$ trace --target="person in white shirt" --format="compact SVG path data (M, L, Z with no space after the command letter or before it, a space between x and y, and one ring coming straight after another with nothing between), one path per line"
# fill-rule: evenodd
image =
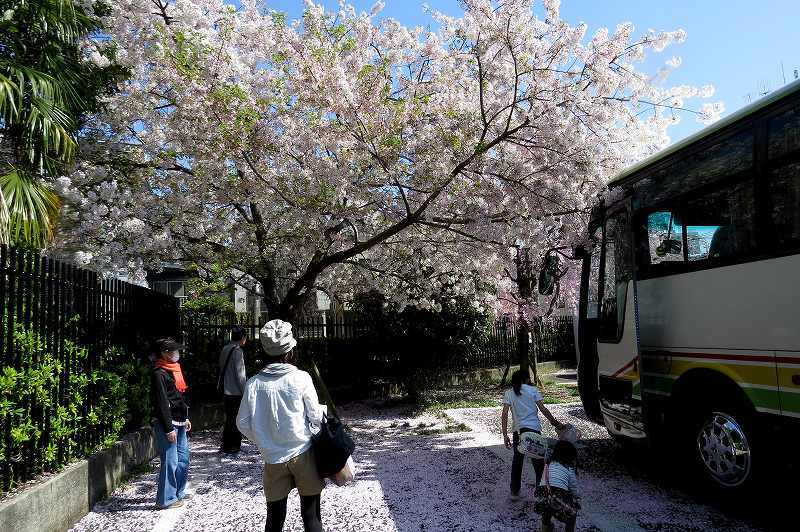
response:
M536 387L531 384L529 375L525 372L518 370L513 373L511 378L512 388L506 391L503 400L503 406L501 422L504 441L506 448L513 449L513 454L510 490L512 499L519 498L522 471L524 463L524 455L517 450L520 440L520 434L531 431L541 434L541 424L538 414L540 410L544 415L557 430L562 430L565 426L556 420L544 404L542 395ZM544 460L531 458L536 476L536 485L539 485L544 468ZM511 410L513 417L513 442L508 433L508 414Z
M267 507L266 532L281 532L285 520L288 494L297 487L301 501L301 514L306 532L322 532L320 501L321 493L325 484L318 474L313 454L312 435L309 423L320 424L327 407L320 405L310 374L291 365L292 351L297 343L292 334L290 323L273 319L261 329L260 338L269 360L265 368L247 381L237 417L237 428L260 449L264 462L263 484Z

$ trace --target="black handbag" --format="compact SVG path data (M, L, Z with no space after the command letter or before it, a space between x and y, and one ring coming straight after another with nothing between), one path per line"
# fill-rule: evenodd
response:
M355 449L355 444L351 436L346 432L339 418L323 415L319 431L312 436L313 451L318 472L321 478L327 478L340 472Z

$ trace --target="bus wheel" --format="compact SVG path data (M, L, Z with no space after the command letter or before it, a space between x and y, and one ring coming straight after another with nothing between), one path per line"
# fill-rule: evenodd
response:
M745 421L745 416L732 414L721 410L713 409L704 415L696 434L696 454L705 469L706 474L719 486L723 488L737 488L746 483L752 476L752 452L753 436L747 430L748 425Z

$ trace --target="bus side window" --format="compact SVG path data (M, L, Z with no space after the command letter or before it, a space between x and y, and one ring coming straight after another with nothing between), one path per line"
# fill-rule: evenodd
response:
M646 222L646 238L649 255L649 264L654 265L669 262L683 262L683 229L676 214L671 211L658 211L648 214Z
M753 216L755 211L753 181L747 180L741 183L719 190L708 193L701 197L687 201L683 211L686 226L688 254L689 261L699 261L709 259L720 259L745 256L755 249Z
M598 317L600 282L599 276L602 242L602 229L599 227L595 233L594 241L599 242L593 247L590 259L590 273L588 285L588 292L586 314L586 319L593 319Z
M769 182L770 214L774 229L774 244L778 246L780 252L800 248L800 109L794 108L769 120L768 133Z
M604 247L604 257L603 292L600 313L600 338L607 341L618 342L623 332L628 283L632 278L632 253L629 217L627 211L621 211L606 220L603 243Z
M768 158L774 160L791 153L800 150L800 108L793 108L770 119L768 127Z
M775 229L775 238L782 251L786 251L800 247L800 161L785 165L772 171L769 189L771 201L771 214L773 225Z

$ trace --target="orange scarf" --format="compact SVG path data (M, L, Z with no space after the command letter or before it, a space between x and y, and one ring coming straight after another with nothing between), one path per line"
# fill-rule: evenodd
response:
M155 361L155 365L157 368L161 368L172 373L176 385L176 389L181 393L184 393L188 387L185 382L183 376L180 364L177 362L169 362L161 358L160 358Z

